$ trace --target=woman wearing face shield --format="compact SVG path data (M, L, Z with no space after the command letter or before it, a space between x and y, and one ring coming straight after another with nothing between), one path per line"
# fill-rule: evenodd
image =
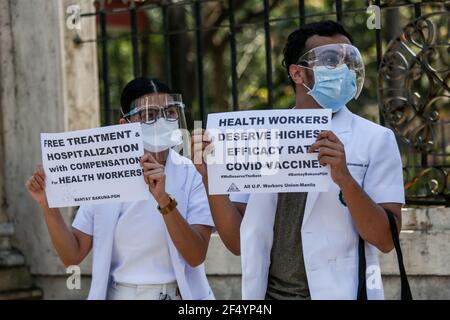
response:
M31 196L42 206L52 241L65 266L80 264L92 249L93 253L92 282L88 299L132 300L136 299L157 300L168 300L215 299L206 277L203 263L205 259L213 224L205 190L200 176L189 159L183 157L173 149L183 147L183 130L186 126L181 96L172 93L168 86L156 79L148 78L137 78L128 83L122 93L121 102L122 116L120 123L136 122L142 125L145 154L141 159L145 182L149 185L148 199L143 201L98 205L84 205L79 208L71 229L67 227L58 209L49 209L45 194L45 175L40 167L26 184Z

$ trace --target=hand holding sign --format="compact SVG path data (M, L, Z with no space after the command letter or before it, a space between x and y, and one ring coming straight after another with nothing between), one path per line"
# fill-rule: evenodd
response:
M204 160L206 155L212 151L213 147L211 140L207 133L205 129L196 129L192 131L191 148L191 158L197 170L201 175L203 179L207 178L207 168L206 164Z
M165 187L165 169L164 165L158 163L154 157L150 153L146 153L141 159L140 162L144 172L144 181L149 185L149 190L152 194L155 200L160 204L168 202L169 198L166 192Z
M331 131L324 131L319 134L316 142L312 144L310 150L309 148L309 153L317 152L319 149L318 159L321 165L323 166L330 165L331 176L333 180L337 185L341 187L344 182L351 178L351 175L346 164L346 158L344 146L337 136Z
M35 171L31 177L30 177L26 183L26 188L35 201L39 203L39 205L43 206L47 205L46 193L45 192L45 174L42 165L38 165Z

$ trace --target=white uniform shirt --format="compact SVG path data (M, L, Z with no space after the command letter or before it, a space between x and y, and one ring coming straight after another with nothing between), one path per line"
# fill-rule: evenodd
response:
M111 271L112 277L115 282L135 284L159 284L170 283L176 280L175 274L172 265L168 244L166 240L166 227L163 218L160 213L156 208L157 204L152 196L149 200L127 203L123 203L120 216L115 230L113 247Z
M108 286L112 280L111 272L115 230L117 226L123 206L120 202L100 205L84 205L80 207L73 223L73 227L93 237L93 255L92 278L89 299L105 299ZM214 227L206 194L201 177L190 160L171 150L167 162L165 171L166 177L166 191L175 197L178 203L177 208L180 213L189 224L200 224ZM181 295L184 300L199 299L215 299L207 279L203 264L196 267L189 266L174 245L166 228L163 224L165 235L164 242L160 242L161 246L168 246L172 266Z
M353 299L357 298L358 276L358 245L359 235L338 186L332 182L329 192L308 192L303 222L301 229L303 252L311 299ZM391 130L357 116L344 107L332 117L332 129L344 145L346 154L347 165L352 176L375 203L404 203L404 194L402 164L397 143ZM267 287L268 272L270 264L270 255L273 239L273 228L277 202L277 194L230 194L230 201L248 203L241 227L242 295L244 299L264 299ZM368 299L383 299L384 295L378 258L379 250L366 242L367 284Z

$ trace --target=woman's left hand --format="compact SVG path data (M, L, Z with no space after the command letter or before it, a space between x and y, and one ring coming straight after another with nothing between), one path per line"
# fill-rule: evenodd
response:
M166 205L171 201L165 189L165 169L164 165L158 163L155 159L150 153L147 153L141 158L140 163L143 169L145 182L149 185L149 190L152 194L154 198L162 208Z

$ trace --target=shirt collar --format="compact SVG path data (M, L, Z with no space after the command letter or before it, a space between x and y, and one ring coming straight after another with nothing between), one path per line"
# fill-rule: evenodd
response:
M342 133L347 132L351 130L351 125L353 114L345 105L343 108L332 116L332 128L333 132L338 133ZM291 109L295 109L296 107L295 106Z
M345 105L341 110L334 114L333 113L332 122L332 128L333 132L337 133L341 133L350 131L351 129L351 124L353 116L352 112L351 112Z

